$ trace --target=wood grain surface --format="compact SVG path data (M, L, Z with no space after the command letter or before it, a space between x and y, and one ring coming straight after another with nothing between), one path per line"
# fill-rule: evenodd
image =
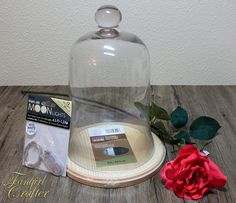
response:
M22 87L0 87L0 182L5 184L12 172L20 172L28 175L26 177L42 177L46 175L46 179L43 188L50 191L46 198L34 198L31 202L38 203L38 202L63 203L75 202L82 203L99 202L103 203L110 202L118 203L129 202L134 202L147 203L158 202L165 203L172 202L176 203L181 202L197 202L193 201L183 200L176 197L173 192L167 191L161 181L160 172L152 178L140 184L126 188L114 189L105 189L89 187L76 182L67 177L56 177L50 174L27 168L22 165L26 107L26 94L22 94L21 91L37 91L67 94L69 89L63 86L37 87L39 86L27 87ZM236 86L154 86L152 89L152 96L154 101L170 111L178 105L185 107L189 113L190 120L201 115L207 115L216 118L222 126L217 137L205 148L211 153L210 157L221 169L228 177L228 181L226 186L220 190L215 189L208 193L200 202L224 203L229 202L236 203L236 104ZM4 189L1 183L0 189L0 202L29 202L26 198L18 198L15 200L11 200L7 197L7 193ZM173 160L176 156L176 152L173 152L172 146L166 144L167 152L167 160Z

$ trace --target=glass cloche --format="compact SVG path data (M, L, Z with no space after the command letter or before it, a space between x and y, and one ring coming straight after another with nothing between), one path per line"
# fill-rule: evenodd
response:
M142 40L135 35L127 32L121 32L118 28L120 22L122 18L121 12L115 6L102 6L96 11L95 18L99 28L97 31L89 33L81 37L72 47L70 59L70 76L69 83L71 92L72 102L71 133L70 137L68 169L67 172L69 176L78 181L86 184L101 187L117 187L130 185L139 182L154 173L164 159L165 150L161 142L156 136L152 136L149 125L148 117L143 116L135 105L136 101L146 105L150 105L150 71L148 50Z

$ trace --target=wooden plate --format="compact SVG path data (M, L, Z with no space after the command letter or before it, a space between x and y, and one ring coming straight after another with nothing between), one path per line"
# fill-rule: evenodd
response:
M91 125L86 128L77 129L78 131L76 135L72 136L70 143L69 156L67 166L67 175L71 178L81 183L88 185L97 187L112 188L124 187L140 183L154 175L158 170L162 164L165 158L166 152L164 145L156 135L152 133L152 137L148 135L147 128L143 126L125 123L114 123L113 121L112 125L116 124L121 125L125 128L126 135L129 142L137 160L137 163L122 164L120 165L101 167L96 167L96 163L94 157L87 129L91 127L98 126L102 124Z

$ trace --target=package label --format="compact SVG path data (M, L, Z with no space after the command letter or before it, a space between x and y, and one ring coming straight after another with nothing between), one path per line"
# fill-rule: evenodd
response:
M123 126L119 125L102 125L102 126L90 128L88 130L93 151L95 160L96 162L96 166L99 167L115 165L133 163L137 162L137 161L131 147L129 143L126 135Z
M45 124L59 127L67 129L69 129L70 125L71 107L71 101L53 98L52 97L33 94L28 96L27 112L26 116L26 120L33 121Z

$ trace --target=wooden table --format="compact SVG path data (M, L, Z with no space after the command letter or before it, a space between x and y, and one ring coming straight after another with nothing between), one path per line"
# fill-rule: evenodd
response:
M166 189L161 182L161 178L159 173L154 177L138 185L126 188L116 189L105 189L95 188L83 185L76 182L67 177L58 177L22 166L22 158L24 139L26 104L27 95L20 92L24 90L60 93L68 93L68 88L63 86L43 87L33 86L35 87L18 87L0 87L0 182L6 183L13 172L19 172L24 174L28 177L41 177L46 176L43 188L50 191L46 198L34 198L31 202L39 202L64 203L75 202L82 203L99 202L103 203L108 202L117 202L121 203L126 202L137 202L144 203L159 202L163 203L172 202L176 203L181 202L192 202L177 198L174 194ZM221 202L236 202L236 104L236 87L232 86L154 86L152 89L153 100L171 112L178 104L184 107L189 111L190 120L201 115L208 115L217 119L222 127L219 134L206 149L211 153L210 157L221 169L228 177L227 185L222 189L214 190L204 197L200 202ZM29 202L22 197L15 200L9 200L3 186L0 186L0 202ZM167 151L167 160L173 160L177 154L172 152L172 146L166 144Z

